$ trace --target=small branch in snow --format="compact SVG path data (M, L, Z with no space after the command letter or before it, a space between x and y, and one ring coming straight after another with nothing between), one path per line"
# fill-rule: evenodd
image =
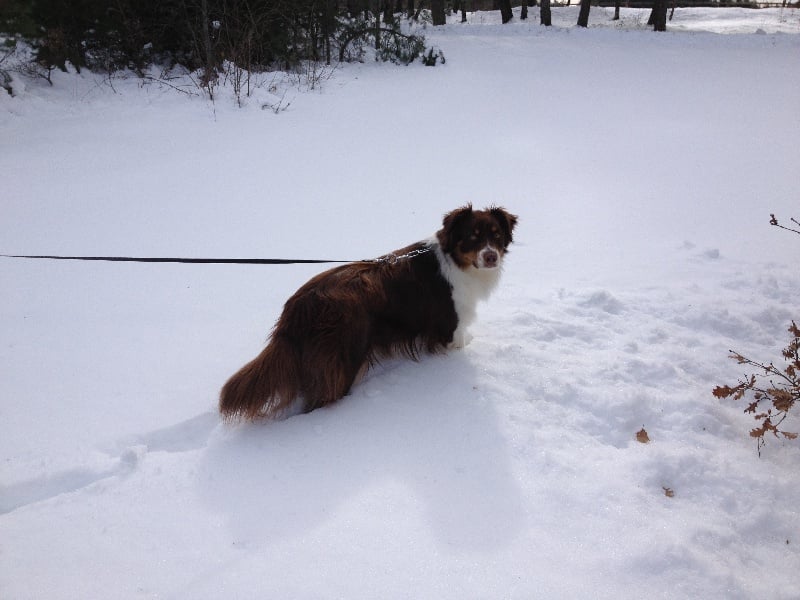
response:
M142 75L141 80L153 82L164 85L171 88L176 91L191 96L197 95L192 91L183 88L170 83L163 78L159 78L148 75Z
M788 231L800 234L800 230L791 228L780 224L774 214L770 214L771 219L770 220L770 225L775 226ZM792 217L790 220L797 225L800 226L800 221Z

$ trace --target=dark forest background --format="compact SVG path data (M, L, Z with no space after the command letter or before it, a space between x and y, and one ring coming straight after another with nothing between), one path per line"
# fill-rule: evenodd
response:
M0 0L0 27L9 48L22 39L30 46L35 67L47 78L51 69L66 69L67 62L76 68L110 72L128 69L140 73L150 65L181 65L192 71L202 70L204 80L212 80L228 64L249 72L278 68L287 70L306 60L321 61L363 59L365 47L374 47L377 59L407 64L419 58L430 66L445 58L439 50L427 49L420 29L402 25L423 20L434 26L444 24L448 12L460 13L464 21L468 10L500 10L504 24L513 18L512 6L521 7L517 15L527 19L528 7L537 4L537 0L513 3L509 0L263 0ZM625 0L622 5L652 8L649 24L658 32L666 29L668 4L674 10L677 0ZM591 0L572 0L581 7L577 25L587 26ZM541 0L540 24L551 25L551 0ZM615 19L619 17L620 0L594 0L595 4L616 5ZM726 5L755 6L748 0L723 0ZM706 4L710 1L681 0L678 6Z

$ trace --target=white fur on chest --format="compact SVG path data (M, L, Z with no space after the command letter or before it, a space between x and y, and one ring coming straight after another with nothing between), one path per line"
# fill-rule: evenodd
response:
M493 268L476 268L471 266L464 270L458 267L449 256L442 252L441 247L435 237L429 240L439 262L442 274L452 287L452 297L458 318L458 324L449 348L461 348L468 344L471 338L466 329L475 321L478 302L486 300L499 281L501 273L500 265Z

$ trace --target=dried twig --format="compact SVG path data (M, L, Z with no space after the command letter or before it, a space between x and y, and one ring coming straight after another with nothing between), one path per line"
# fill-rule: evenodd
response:
M770 214L770 225L775 226L788 231L800 234L800 230L791 228L780 224L774 214ZM797 225L800 226L800 221L792 217L790 220Z

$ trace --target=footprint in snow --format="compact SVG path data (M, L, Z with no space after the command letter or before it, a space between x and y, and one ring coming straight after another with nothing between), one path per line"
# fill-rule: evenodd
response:
M129 437L119 441L108 452L108 460L103 464L93 467L81 467L69 469L5 486L0 485L0 515L8 513L25 506L79 490L111 477L128 475L134 471L148 452L185 452L205 447L212 432L219 422L218 414L208 412L172 426Z

